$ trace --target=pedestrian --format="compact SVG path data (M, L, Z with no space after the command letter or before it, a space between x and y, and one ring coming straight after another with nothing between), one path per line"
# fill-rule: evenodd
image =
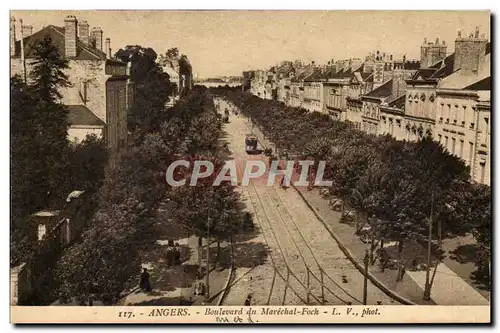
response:
M402 281L405 274L406 268L404 264L401 266L400 279L400 281Z
M251 304L252 296L249 294L246 299L244 305L246 306L250 306Z
M150 292L151 290L150 278L150 274L147 272L147 268L143 268L143 272L141 273L140 280L140 287L143 291Z
M206 291L205 283L201 282L199 284L199 295L205 295L205 289Z
M178 243L175 243L175 264L178 265L181 263L181 255L179 245Z
M173 261L173 252L171 247L169 246L167 249L167 257L166 255L167 263L167 267L170 267L172 265Z

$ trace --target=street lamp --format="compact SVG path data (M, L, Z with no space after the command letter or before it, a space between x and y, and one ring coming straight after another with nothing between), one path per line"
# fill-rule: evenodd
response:
M367 287L368 273L369 257L369 253L368 249L365 249L364 264L364 271L365 269L364 276L364 280L363 299L363 304L366 305L367 305Z
M429 222L428 230L429 228L428 241L428 246L427 261L426 278L423 299L426 300L430 300L431 290L430 276L431 258L431 254L432 232L433 215L434 203L434 190L433 188L431 195L431 207L429 219L428 218Z
M208 216L207 221L207 261L206 284L206 289L205 298L208 300L210 297L209 276L210 272L210 262L209 264L210 256L210 216Z

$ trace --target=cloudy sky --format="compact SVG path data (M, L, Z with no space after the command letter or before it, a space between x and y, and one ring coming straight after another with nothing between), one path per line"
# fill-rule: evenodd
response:
M467 35L479 26L481 32L490 38L490 21L489 12L445 11L392 11L240 11L12 11L11 15L25 24L33 26L36 31L50 24L63 26L66 15L74 15L80 20L87 20L91 27L100 26L104 32L104 37L110 37L113 52L128 44L137 44L154 48L157 53L162 53L171 47L178 47L191 61L195 73L202 77L226 75L240 75L242 70L267 68L279 61L301 59L318 63L352 57L364 58L368 53L378 50L400 57L404 54L410 59L418 59L424 36L433 41L438 37L449 45L448 52L453 52L455 39L458 30Z

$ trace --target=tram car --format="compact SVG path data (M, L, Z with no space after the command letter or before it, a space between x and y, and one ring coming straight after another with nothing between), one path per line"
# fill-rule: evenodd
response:
M258 153L257 144L258 146L258 141L256 136L252 134L247 134L245 138L245 150L247 154L254 154Z

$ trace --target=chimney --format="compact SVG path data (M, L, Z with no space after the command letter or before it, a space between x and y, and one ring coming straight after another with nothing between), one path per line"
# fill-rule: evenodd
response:
M22 35L24 39L26 37L32 35L33 31L33 27L30 25L22 25Z
M10 22L10 54L11 56L15 56L15 44L16 40L15 33L15 21L16 21L14 17L11 17Z
M103 49L103 32L101 28L99 27L94 27L91 33L93 42L95 42L95 49L99 50L100 51L106 51L104 50Z
M90 45L89 26L90 25L86 22L88 21L80 21L78 25L78 36L81 42L82 42L87 45Z
M110 38L108 38L110 37L106 38L105 43L105 52L107 55L108 59L111 59L111 51Z
M425 37L424 40L424 45L427 45L427 37Z
M436 46L439 46L439 39L437 36L435 43Z
M77 53L77 20L75 16L68 16L65 20L65 56L70 58L72 57L76 57Z
M477 27L475 33L466 38L457 38L455 41L455 48L454 71L460 69L464 71L479 71L483 63L486 51L487 39L479 37L479 30Z

